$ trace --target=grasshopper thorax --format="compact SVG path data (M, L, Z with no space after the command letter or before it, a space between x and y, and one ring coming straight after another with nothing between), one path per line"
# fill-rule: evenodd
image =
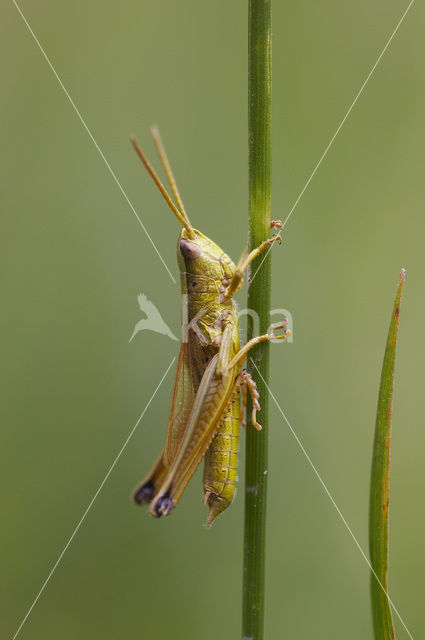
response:
M177 248L177 254L181 277L181 286L183 297L183 332L184 336L188 335L189 328L195 334L198 343L207 349L206 356L211 357L215 354L221 342L224 324L230 322L234 327L234 333L233 340L238 344L237 313L235 304L232 298L224 300L222 296L224 290L231 280L236 268L231 259L209 238L197 230L191 227L190 231L183 229L179 237Z

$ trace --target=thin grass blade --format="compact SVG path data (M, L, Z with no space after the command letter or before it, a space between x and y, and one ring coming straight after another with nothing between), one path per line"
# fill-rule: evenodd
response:
M405 275L404 268L400 274L387 340L382 369L376 420L371 475L369 523L369 542L371 562L373 569L371 573L371 599L374 635L376 640L391 640L395 639L395 634L391 610L387 595L388 591L388 546L390 453L395 359L399 322L400 308Z

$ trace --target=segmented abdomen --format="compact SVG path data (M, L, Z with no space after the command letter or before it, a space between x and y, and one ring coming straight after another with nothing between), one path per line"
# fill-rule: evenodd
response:
M235 495L237 478L237 467L238 443L240 424L240 395L238 390L234 395L220 423L216 433L205 455L204 478L205 502L209 507L208 527L215 517L230 505Z

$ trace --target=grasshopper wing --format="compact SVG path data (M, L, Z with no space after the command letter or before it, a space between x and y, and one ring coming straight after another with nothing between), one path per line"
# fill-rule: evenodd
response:
M133 498L136 503L141 504L151 501L155 495L178 454L192 411L195 398L206 364L203 349L196 341L192 335L188 340L182 343L179 354L170 410L165 448L148 475L133 493Z
M198 376L191 360L191 342L190 340L181 344L173 390L172 399L168 423L166 442L164 453L164 464L167 468L172 464L181 442L191 413L196 392L199 385L199 381Z
M216 432L218 423L227 408L238 385L236 369L231 369L223 376L217 375L218 353L211 360L206 369L197 391L184 433L172 463L162 478L162 482L151 505L150 513L155 516L168 515L175 506L209 446Z
M165 448L157 460L149 473L133 492L133 500L139 504L151 502L176 456L183 438L192 409L197 387L196 377L194 369L190 367L190 348L188 342L183 342L180 349L173 389L171 406L169 416Z

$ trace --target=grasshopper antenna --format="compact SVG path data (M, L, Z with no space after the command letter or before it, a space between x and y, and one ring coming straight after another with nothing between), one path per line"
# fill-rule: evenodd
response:
M180 211L176 206L153 168L137 142L136 137L132 136L130 139L138 155L156 184L167 203L183 227L190 233L192 232L192 227L185 211Z
M157 126L151 126L151 132L156 148L169 182L173 194L179 208L183 215L189 220L175 180L166 152Z

